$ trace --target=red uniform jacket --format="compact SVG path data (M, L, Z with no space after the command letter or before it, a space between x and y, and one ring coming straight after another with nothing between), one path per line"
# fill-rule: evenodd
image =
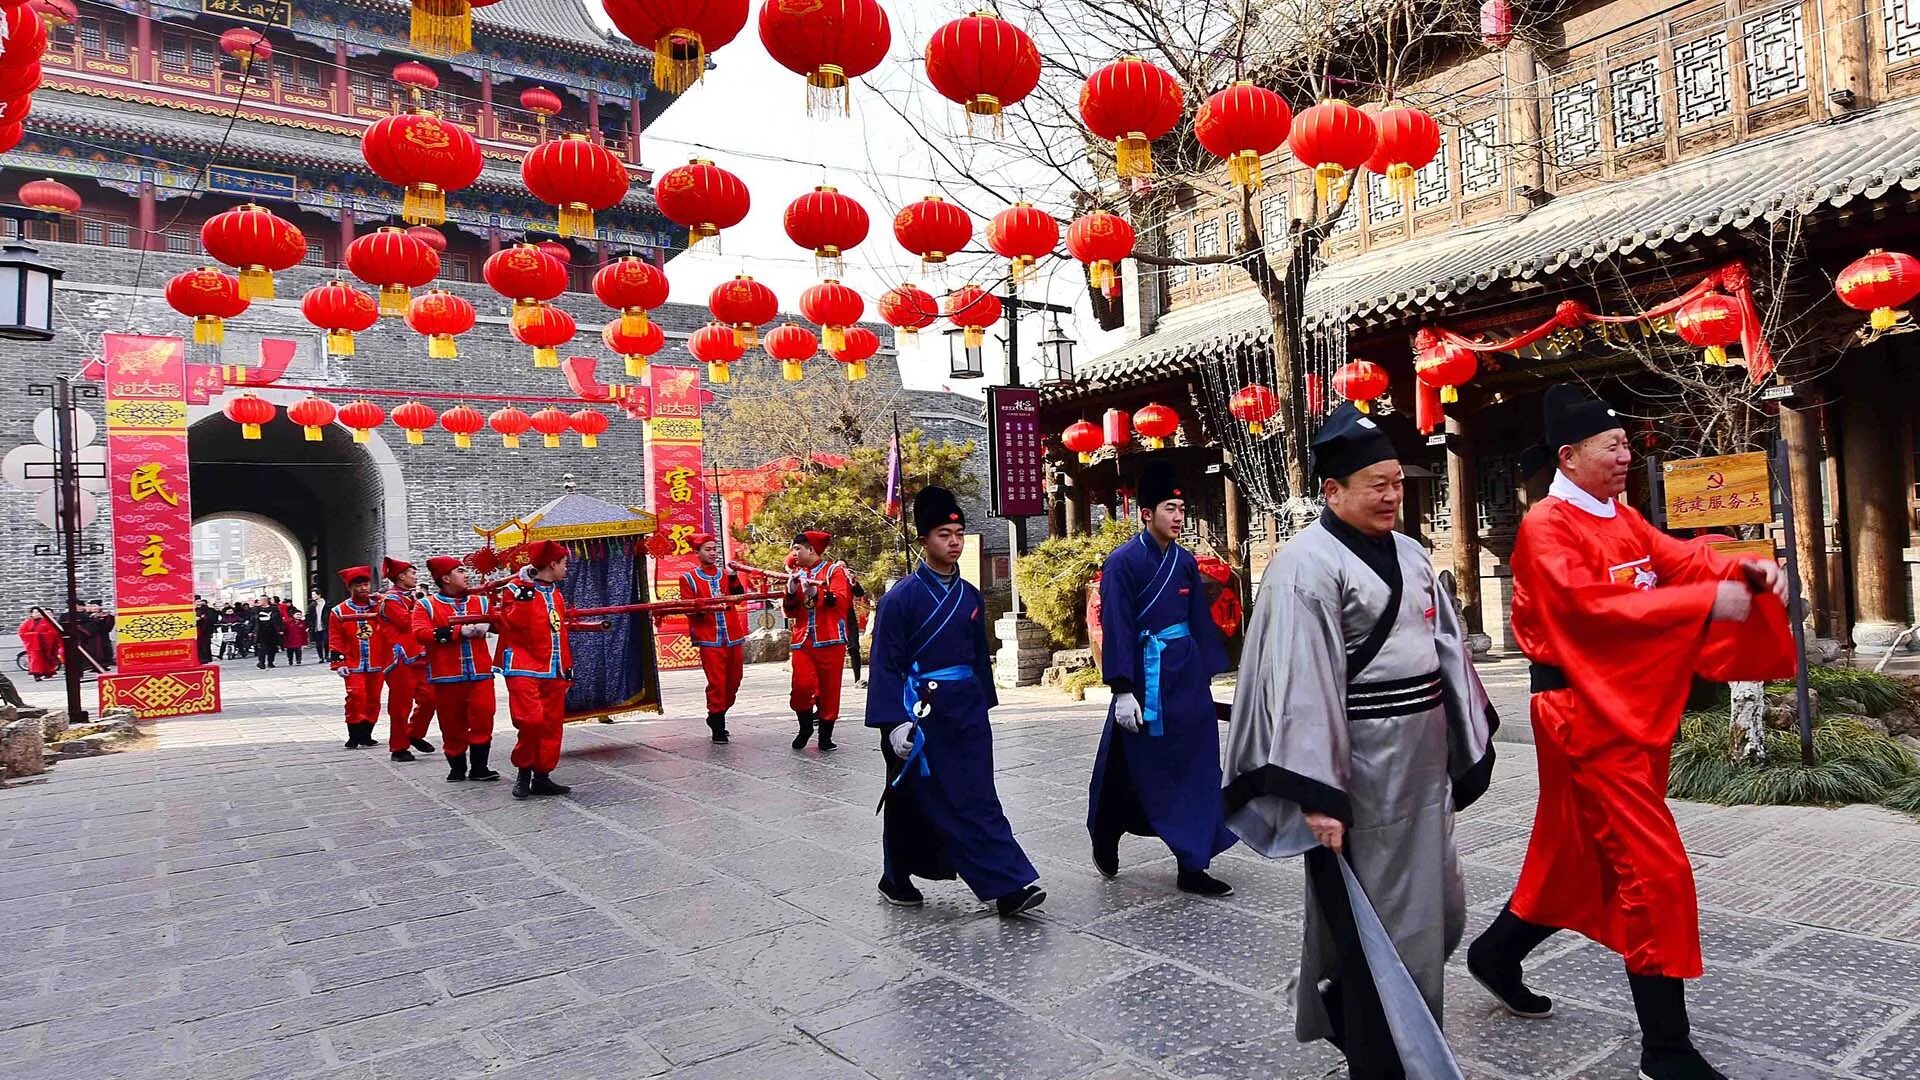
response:
M388 623L377 617L378 607L376 602L359 605L348 599L334 607L328 621L329 649L333 657L331 667L355 674L386 672L394 662L394 649L389 634ZM369 615L373 618L351 619L344 616Z
M565 626L568 608L564 595L556 583L532 582L509 587L493 621L501 639L500 667L505 676L553 679L571 678L573 662L568 633Z
M395 661L410 664L419 662L424 657L424 647L415 639L412 629L414 611L420 604L411 593L392 590L380 596L380 618L387 627Z
M468 637L461 634L465 627L453 625L450 621L455 615L486 615L494 609L485 595L469 594L456 599L442 594L430 594L416 605L412 614L411 632L414 640L425 649L428 682L436 684L486 681L493 676L494 667L486 636Z
M840 646L846 643L846 620L852 609L851 578L844 564L822 560L810 570L795 570L802 580L818 583L818 591L815 606L808 609L801 595L790 592L783 600L783 609L792 622L791 649Z
M747 618L743 605L734 605L718 611L692 613L687 616L692 642L699 647L726 647L740 645L748 634ZM697 567L681 575L681 594L683 598L707 599L727 595L741 595L746 591L737 574L730 571L716 571L710 577L702 568Z

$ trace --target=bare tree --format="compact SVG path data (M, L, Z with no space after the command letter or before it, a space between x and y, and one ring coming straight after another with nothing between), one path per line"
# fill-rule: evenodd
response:
M900 390L870 380L850 381L837 377L813 377L796 384L769 378L742 379L717 404L720 420L707 426L711 459L724 467L751 467L788 456L806 463L817 453L845 455L858 448L879 445L891 436L890 414Z

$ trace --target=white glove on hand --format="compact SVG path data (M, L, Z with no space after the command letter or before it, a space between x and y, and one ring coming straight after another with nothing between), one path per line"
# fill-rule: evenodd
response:
M902 723L889 730L888 735L889 745L895 757L905 760L911 750L915 725L911 723Z
M490 624L482 623L463 624L460 629L461 636L468 638L484 637L490 630Z
M1140 702L1130 691L1116 695L1113 704L1114 724L1127 731L1136 733L1141 729L1143 721L1142 707Z

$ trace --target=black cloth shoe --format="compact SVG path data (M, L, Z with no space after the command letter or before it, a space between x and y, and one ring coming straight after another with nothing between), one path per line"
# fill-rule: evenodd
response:
M833 740L832 735L835 721L829 720L823 720L818 723L819 734L818 749L824 752L837 750L837 745Z
M347 738L343 745L347 749L354 749L358 748L362 745L359 740L359 736L356 724L347 724Z
M1115 879L1119 871L1118 852L1119 835L1112 836L1094 836L1092 843L1092 858L1097 870L1107 880Z
M903 875L904 880L897 885L884 875L878 882L878 890L886 901L896 906L915 907L924 905L924 894L912 885L910 879Z
M1532 992L1524 983L1522 963L1526 955L1555 932L1554 928L1526 922L1505 906L1486 930L1469 945L1466 964L1470 975L1495 998L1504 1010L1516 1017L1533 1019L1549 1017L1554 1005L1549 997Z
M711 741L715 743L728 743L729 735L726 729L725 714L710 712L707 716L706 723L711 732Z
M516 799L525 799L531 796L532 770L528 768L522 768L517 771L516 781L512 789L512 797Z
M397 762L412 762L418 760L409 750L403 749L390 753L390 760Z
M381 745L373 737L375 722L364 722L357 725L358 731L359 746L363 748Z
M568 794L571 790L571 786L553 782L548 773L535 773L530 786L531 794L537 796L558 796Z
M421 753L432 753L437 749L432 743L420 738L415 738L410 741L412 749Z
M1036 884L1028 884L1017 891L996 900L996 906L1000 916L1011 917L1035 909L1044 903L1047 894Z
M815 724L814 715L810 710L796 713L798 732L792 743L792 748L796 750L803 750L813 735Z
M463 754L448 754L446 758L449 768L447 782L463 782L467 780L468 774L467 760Z
M468 747L469 766L467 774L470 781L497 781L501 775L488 767L490 744L473 744Z
M1221 897L1232 895L1234 890L1230 884L1212 877L1204 871L1180 871L1177 876L1177 887L1180 891L1202 896Z
M1690 1029L1685 1003L1684 981L1672 977L1636 974L1628 972L1635 1010L1643 1033L1643 1045L1639 1073L1641 1080L1728 1080L1704 1059L1690 1041Z

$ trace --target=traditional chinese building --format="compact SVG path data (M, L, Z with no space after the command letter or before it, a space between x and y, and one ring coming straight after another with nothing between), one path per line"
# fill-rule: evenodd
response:
M1402 99L1427 106L1441 122L1442 147L1406 199L1381 176L1362 176L1309 284L1295 411L1267 425L1311 425L1335 402L1331 373L1354 358L1385 368L1411 480L1405 526L1457 577L1472 625L1506 645L1507 560L1518 520L1550 475L1521 476L1520 455L1540 437L1538 394L1553 381L1582 379L1616 403L1645 458L1628 495L1656 521L1678 530L1697 518L1690 500L1668 505L1665 465L1709 453L1765 449L1777 434L1791 443L1799 556L1817 635L1881 646L1916 619L1916 448L1915 340L1896 331L1870 344L1855 336L1865 317L1834 299L1834 273L1872 247L1911 247L1920 237L1912 216L1920 175L1920 20L1899 0L1528 4L1488 2L1516 32L1440 53ZM1255 437L1225 409L1232 390L1272 367L1272 316L1246 272L1234 265L1131 267L1110 318L1127 339L1045 398L1050 429L1159 401L1182 421L1169 452L1189 472L1201 536L1256 576L1289 529L1273 436ZM1779 371L1756 380L1746 367L1703 367L1701 350L1674 337L1670 319L1560 330L1523 349L1481 354L1477 372L1429 435L1416 434L1415 334L1433 328L1494 342L1549 321L1570 300L1589 312L1632 317L1732 268L1746 275ZM1243 251L1242 204L1195 187L1141 234L1143 249L1181 258ZM1055 530L1085 529L1095 508L1121 502L1140 445L1103 447L1091 465L1060 460ZM1262 241L1284 237L1311 184L1290 159L1268 162L1269 185L1254 201Z

